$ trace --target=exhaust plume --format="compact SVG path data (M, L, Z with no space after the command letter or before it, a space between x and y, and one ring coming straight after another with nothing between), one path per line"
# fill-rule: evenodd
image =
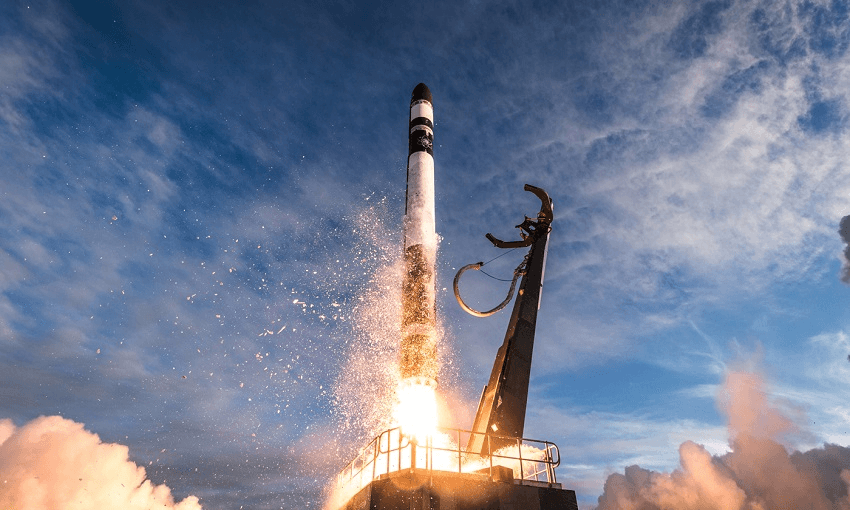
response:
M769 402L762 379L756 374L744 372L729 372L718 404L728 418L731 452L721 456L713 456L702 446L688 440L679 447L680 467L671 473L660 473L633 465L608 477L597 510L795 510L850 510L848 487L850 483L850 448L830 444L804 452L790 452L778 441L790 434L799 432L792 421Z
M842 218L839 225L839 233L843 242L847 245L843 251L844 259L840 276L842 281L845 283L850 284L850 215L849 215Z
M146 479L145 469L128 460L128 448L124 445L103 443L97 435L85 430L83 424L57 416L42 416L18 428L8 418L0 421L0 509L41 510L93 510L112 509L135 510L201 510L197 497L191 496L176 504L169 488L164 485L155 485Z

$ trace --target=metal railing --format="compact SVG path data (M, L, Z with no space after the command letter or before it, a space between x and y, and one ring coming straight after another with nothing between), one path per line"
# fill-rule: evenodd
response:
M439 428L436 434L419 439L406 435L397 427L383 432L368 444L338 475L338 487L350 490L358 490L383 475L407 469L461 473L475 473L494 477L494 470L501 466L511 469L514 480L538 482L556 484L555 469L560 463L560 455L557 445L547 441L486 435L487 448L482 455L465 451L460 445L466 445L473 432L459 429ZM491 452L491 442L506 446Z

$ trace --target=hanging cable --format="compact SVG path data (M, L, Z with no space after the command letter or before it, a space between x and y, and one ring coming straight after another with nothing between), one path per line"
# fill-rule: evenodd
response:
M495 261L495 260L504 256L514 251L519 248L512 248L493 258L486 262L480 262L481 266L488 264L491 262Z
M496 277L482 270L479 271L486 276L490 277L492 279L503 282L509 282L513 280L509 279L504 279Z
M472 315L478 317L487 317L505 308L512 298L515 290L517 280L526 273L526 267L530 254L530 250L515 270L507 296L501 303L492 309L484 312L478 311L468 306L461 297L459 291L459 280L461 275L469 269L480 270L484 263L480 262L467 265L461 268L456 275L453 282L453 288L456 299L463 310Z
M470 269L480 270L485 263L481 262L467 265L461 268L455 276L453 284L454 294L461 308L472 315L479 317L486 317L504 308L512 299L517 280L527 272L527 265L532 252L535 241L542 236L548 236L553 218L552 201L548 194L542 189L526 184L524 190L534 193L541 201L541 208L536 218L530 218L526 216L523 222L515 227L520 229L521 241L503 241L488 233L485 237L497 248L507 249L508 251L492 259L488 263L493 261L520 247L531 247L523 260L515 270L508 294L504 301L489 311L481 312L473 309L464 302L460 295L458 286L460 277L464 272ZM496 280L507 281L496 278L482 271L485 275Z

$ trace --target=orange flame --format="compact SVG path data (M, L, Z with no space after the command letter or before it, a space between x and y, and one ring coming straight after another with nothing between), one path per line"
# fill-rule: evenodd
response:
M397 400L393 414L393 419L400 428L403 434L416 438L419 443L425 443L429 437L433 437L437 430L437 412L436 383L433 379L417 377L401 380L397 390Z

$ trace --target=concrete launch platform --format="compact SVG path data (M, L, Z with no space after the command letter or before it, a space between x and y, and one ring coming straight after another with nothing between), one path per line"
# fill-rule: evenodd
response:
M575 491L562 489L560 484L516 480L494 481L484 474L443 472L420 469L412 469L401 472L391 473L373 481L358 493L344 506L345 510L578 510Z
M563 489L555 478L555 468L561 463L558 447L551 442L528 439L513 439L514 444L495 451L487 450L483 456L468 453L462 447L473 433L464 430L439 428L438 441L429 438L421 444L395 428L380 434L339 474L337 481L337 503L332 507L341 510L578 510L575 491ZM493 438L493 442L503 444L507 438ZM484 448L490 447L491 439L489 435Z

